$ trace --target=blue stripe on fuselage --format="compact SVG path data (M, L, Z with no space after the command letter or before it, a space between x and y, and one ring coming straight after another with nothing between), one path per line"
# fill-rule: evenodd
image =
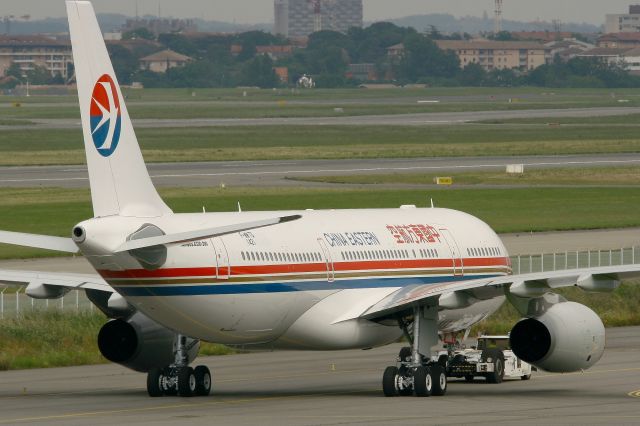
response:
M401 287L417 285L447 283L459 281L464 281L492 277L497 275L474 275L472 276L411 277L394 278L354 279L348 279L329 282L327 280L317 281L278 282L268 283L244 284L226 284L214 283L202 285L173 285L122 287L114 286L118 292L125 296L139 297L144 296L179 296L212 295L248 294L265 293L279 293L303 291L332 290Z

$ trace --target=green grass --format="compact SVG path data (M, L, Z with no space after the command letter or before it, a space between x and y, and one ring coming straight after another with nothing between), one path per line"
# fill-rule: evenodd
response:
M631 281L622 284L618 289L611 294L603 293L588 293L576 288L559 289L555 291L564 296L569 300L583 304L594 310L603 321L606 327L616 327L640 325L640 289L640 283ZM507 334L520 316L512 305L506 302L498 311L487 319L474 326L472 335L482 332L490 334Z
M62 313L58 311L38 311L25 314L17 318L8 318L0 321L0 370L6 370L72 366L104 363L109 362L102 357L97 346L97 337L99 329L106 321L104 315L96 313ZM223 355L235 352L233 350L222 345L207 343L202 343L200 355Z
M373 208L396 208L404 204L426 206L431 196L437 206L462 210L483 219L499 232L518 232L635 227L640 225L640 215L637 210L640 200L640 188L623 188L537 188L515 189L470 189L386 190L374 189L326 190L302 188L257 188L226 188L162 189L161 193L175 212L199 212L204 205L207 211L234 211L239 200L244 211L259 210ZM43 189L23 189L1 188L0 193L0 229L7 230L66 236L76 223L92 216L89 194L87 190ZM39 256L50 256L52 252L11 246L0 246L0 258L21 258Z
M608 126L590 125L553 127L534 125L469 125L419 126L233 126L228 127L139 129L137 134L146 160L150 162L238 160L378 158L485 156L585 154L640 152L640 129L633 126L619 127L613 133ZM0 133L0 165L81 164L85 162L81 130L43 130L35 128L27 130L6 130Z
M453 177L454 185L512 185L543 186L567 185L576 186L601 186L605 185L640 186L640 167L624 167L564 168L542 169L526 169L524 174L508 174L504 172L444 173L434 173L430 171L423 173L407 173L360 175L326 176L315 176L288 178L292 180L310 182L345 184L388 184L433 185L437 176Z

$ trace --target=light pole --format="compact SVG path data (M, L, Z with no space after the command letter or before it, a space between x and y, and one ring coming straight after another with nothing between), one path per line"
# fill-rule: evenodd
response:
M26 97L30 97L29 84L28 76L27 74L23 74L22 77L25 79L26 83Z

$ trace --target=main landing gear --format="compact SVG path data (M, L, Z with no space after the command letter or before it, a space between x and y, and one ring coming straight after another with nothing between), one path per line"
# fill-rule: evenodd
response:
M179 335L177 339L177 346L174 364L161 369L157 368L150 370L147 376L147 390L150 397L159 397L164 395L171 396L178 395L184 397L201 396L205 396L209 395L212 387L212 377L209 369L205 366L197 366L195 369L188 366L188 358L187 354L191 347L187 345L187 336ZM197 340L194 340L191 345L198 344Z
M437 326L438 310L437 306L420 307L414 308L413 335L408 332L408 324L402 319L399 323L405 334L412 343L412 347L405 347L401 349L398 358L397 365L387 367L384 372L382 382L383 392L386 397L414 395L418 397L439 396L445 395L447 387L446 364L442 366L442 361L432 361L430 357L422 354L431 354L431 348L438 343L438 331Z

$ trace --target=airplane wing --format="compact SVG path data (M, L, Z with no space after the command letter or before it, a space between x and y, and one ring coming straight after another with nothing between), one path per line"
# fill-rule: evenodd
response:
M463 280L433 285L417 285L405 287L385 297L358 316L358 318L373 320L380 320L401 312L409 310L417 306L432 304L437 299L441 308L448 309L455 309L467 307L476 300L485 300L509 293L517 297L526 298L538 298L547 292L557 288L577 286L587 291L597 291L601 292L614 290L622 280L640 278L640 265L621 265L619 266L598 267L503 276L471 280Z
M26 292L30 297L38 299L54 299L64 296L68 291L76 289L101 291L110 294L114 293L113 288L97 274L83 274L57 273L30 271L24 271L0 269L0 284L20 286L27 285Z

